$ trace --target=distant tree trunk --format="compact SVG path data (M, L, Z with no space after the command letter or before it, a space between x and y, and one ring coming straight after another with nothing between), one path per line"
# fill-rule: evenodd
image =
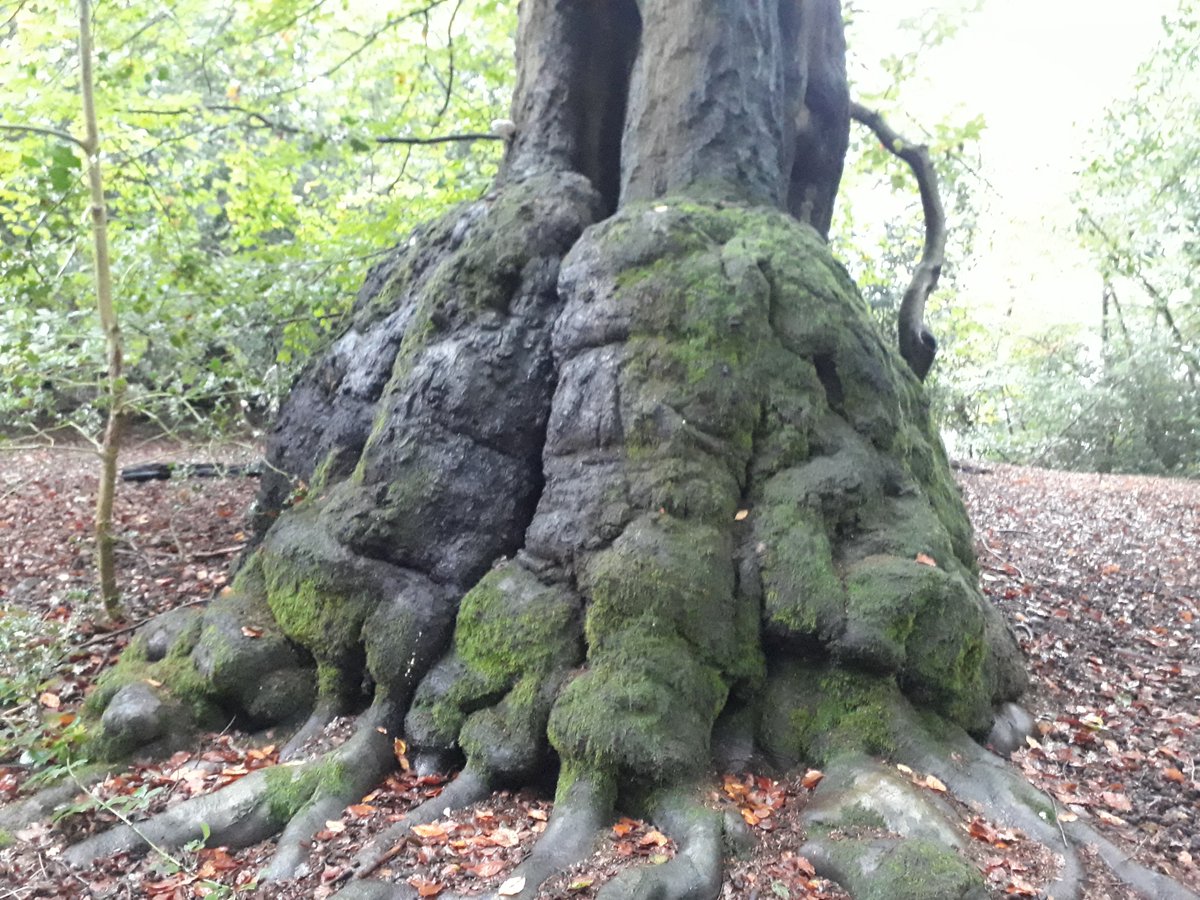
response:
M71 857L81 861L141 844L189 841L206 821L216 842L245 841L287 824L268 877L289 876L303 860L304 841L394 765L392 738L403 734L418 770L464 767L444 794L406 817L358 858L355 873L368 875L411 827L504 786L554 778L558 800L546 834L511 882L528 899L546 878L588 851L616 805L650 814L681 848L672 863L624 873L601 890L601 898L714 898L720 892L723 818L703 804L709 766L818 764L827 768L805 853L854 893L874 897L979 897L984 887L938 802L872 757L908 762L1067 854L1064 896L1078 886L1081 869L1033 790L974 743L1026 684L1021 655L997 612L979 593L969 525L918 381L874 325L865 304L824 243L846 149L849 115L840 9L836 0L525 0L521 7L514 137L492 193L418 229L365 280L349 329L301 376L271 437L260 541L229 593L192 626L176 623L172 659L189 652L215 699L256 722L279 720L316 691L314 713L287 750L292 754L333 715L368 705L354 739L314 761L239 781L232 793L78 844ZM130 746L132 729L112 711L126 690L117 669L100 744ZM991 739L1015 746L1028 723L1010 705ZM407 886L358 881L344 897L410 897Z

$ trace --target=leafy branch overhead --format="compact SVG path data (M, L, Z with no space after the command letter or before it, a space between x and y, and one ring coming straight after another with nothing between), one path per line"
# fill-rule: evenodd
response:
M937 173L930 159L927 146L905 140L886 122L880 113L855 102L851 106L851 117L871 130L887 150L908 164L917 180L925 223L925 234L923 250L901 302L897 325L899 351L917 377L923 381L931 369L937 350L937 341L925 325L924 318L926 302L930 294L936 289L944 262L947 231L945 215L938 187Z

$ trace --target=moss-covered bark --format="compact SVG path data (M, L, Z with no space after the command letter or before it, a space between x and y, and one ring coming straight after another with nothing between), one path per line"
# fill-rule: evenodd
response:
M224 599L169 637L157 662L138 644L93 700L94 708L150 680L172 696L171 711L221 709L263 724L315 701L318 721L373 699L390 733L403 731L421 768L445 768L462 759L475 784L526 783L561 765L561 797L582 777L587 803L646 802L707 772L717 718L732 710L766 756L781 765L896 753L913 740L910 703L976 734L988 730L994 706L1019 694L1024 680L1014 643L976 587L968 524L916 380L877 333L863 301L814 231L780 211L674 197L628 207L585 231L589 192L567 177L512 184L461 216L463 269L427 276L421 289L363 301L364 321L383 322L409 308L392 373L372 412L373 425L352 465L326 466L303 500L280 512ZM263 821L279 822L336 800L345 759L264 779ZM136 716L115 732L108 717L97 746L124 750L148 731ZM487 254L509 282L504 303L494 289L467 290L488 271ZM888 863L906 870L921 848L888 849ZM597 809L586 804L571 821L593 822ZM584 846L569 827L567 845Z

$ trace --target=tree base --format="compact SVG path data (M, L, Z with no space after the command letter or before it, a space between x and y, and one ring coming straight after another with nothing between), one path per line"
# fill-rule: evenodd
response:
M921 897L965 897L982 890L982 880L953 853L952 828L929 798L908 792L899 806L867 806L855 784L884 777L870 756L907 762L1050 845L1070 832L1041 817L1038 796L966 737L988 733L996 706L1017 697L1026 683L1018 649L996 611L978 592L969 526L916 379L879 334L862 299L814 230L779 211L677 197L627 206L597 225L599 198L580 176L554 172L512 182L421 231L369 278L350 330L303 377L275 435L263 493L269 527L228 593L199 617L176 616L140 638L92 700L97 749L116 753L177 740L189 715L277 724L311 705L316 711L287 750L298 758L146 821L91 838L66 852L76 865L147 845L176 846L201 838L235 847L284 832L264 878L292 876L311 834L370 789L393 763L393 740L403 734L420 768L465 760L464 775L360 858L354 871L367 875L411 825L558 767L558 803L542 841L516 873L530 899L544 880L587 853L615 808L645 810L681 848L672 863L622 875L604 888L601 898L714 898L721 887L722 816L701 804L696 787L711 769L715 747L785 767L803 761L831 768L822 819L809 822L812 858L859 896L876 897L882 870L921 875ZM304 760L304 740L331 716L362 707L371 703L346 745ZM887 843L840 836L863 810L886 825ZM1067 846L1058 896L1077 894L1079 868Z

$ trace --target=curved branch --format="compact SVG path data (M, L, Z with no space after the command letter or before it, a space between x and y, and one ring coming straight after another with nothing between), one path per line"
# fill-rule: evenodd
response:
M205 104L201 106L165 109L141 108L128 108L124 111L131 114L169 116L181 116L194 114L198 108L212 112L230 113L240 115L264 128L283 134L332 138L315 131L303 129L242 106L227 104ZM363 139L377 144L432 145L445 143L507 140L507 135L489 132L465 132L421 137L395 136L374 136ZM33 128L0 125L0 130L10 129L43 132L74 141L69 135Z
M75 144L86 152L88 151L88 146L85 141L66 132L58 130L33 126L5 124L0 124L0 132L25 133L39 134Z
M931 368L937 349L936 339L924 324L924 311L928 296L936 289L944 261L946 238L945 214L940 197L936 172L930 160L927 147L907 141L888 125L881 114L854 101L851 105L851 118L869 128L878 138L887 150L908 164L917 180L925 219L925 240L922 254L903 297L898 318L898 341L901 355L922 382Z

